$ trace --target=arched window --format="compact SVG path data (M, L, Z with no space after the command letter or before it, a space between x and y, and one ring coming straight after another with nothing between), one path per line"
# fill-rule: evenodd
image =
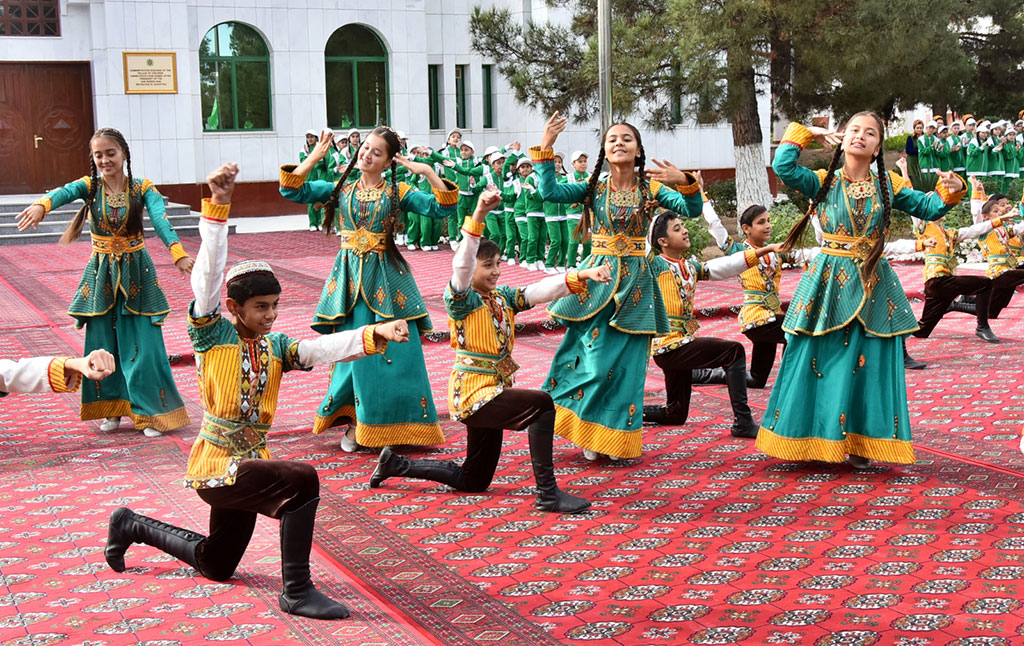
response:
M350 24L337 29L328 40L325 50L326 101L329 127L341 129L358 128L368 128L388 123L389 113L388 57L384 45L374 32L362 25Z
M267 130L271 128L270 73L269 51L265 41L255 29L238 22L226 22L217 25L207 32L200 46L200 85L203 127L204 131Z

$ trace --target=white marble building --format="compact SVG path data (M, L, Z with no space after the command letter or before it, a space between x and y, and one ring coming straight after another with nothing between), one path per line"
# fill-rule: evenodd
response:
M287 3L264 0L52 0L59 8L59 36L0 36L0 67L11 62L89 62L94 125L120 128L132 146L133 164L160 185L193 185L202 181L209 169L225 161L241 161L244 181L276 183L279 164L296 161L304 130L328 125L325 48L333 32L349 24L361 25L377 35L386 57L387 83L386 101L391 125L406 132L412 142L440 146L448 129L456 125L456 65L465 72L466 135L479 149L519 139L525 146L538 142L546 116L515 102L507 85L493 66L492 123L485 129L484 65L491 63L471 50L467 24L475 0L384 0L371 8L352 0L297 0ZM234 21L252 28L265 42L269 72L269 122L264 129L204 129L210 114L201 97L200 48L205 36L218 24ZM668 132L645 135L648 157L666 157L687 168L732 169L734 160L728 124L719 126L682 125ZM123 52L175 52L177 68L177 94L125 94ZM567 153L577 148L596 152L597 122L587 128L571 128L558 143ZM482 0L486 4L510 4L523 16L524 8L534 20L556 19L541 0ZM438 118L431 124L427 69L439 65ZM769 133L767 98L762 100L763 129Z

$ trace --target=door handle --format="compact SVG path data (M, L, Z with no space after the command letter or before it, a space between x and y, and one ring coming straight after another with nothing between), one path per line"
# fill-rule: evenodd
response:
M39 142L43 140L42 136L34 135L34 146L37 150L39 146Z

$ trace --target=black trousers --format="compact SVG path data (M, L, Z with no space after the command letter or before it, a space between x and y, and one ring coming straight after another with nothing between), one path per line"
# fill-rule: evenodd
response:
M763 388L767 382L775 361L777 346L781 344L784 352L787 341L782 327L784 318L784 314L778 314L774 322L747 330L742 333L753 343L750 362L750 387Z
M977 295L976 306L977 325L982 328L988 325L990 298L992 296L993 280L983 276L963 275L961 276L944 276L932 278L925 282L925 303L918 329L913 335L920 338L928 338L935 327L948 310L949 305L960 295Z
M989 318L993 319L997 319L1002 310L1008 306L1016 290L1016 287L1024 283L1024 269L1015 269L1006 271L992 280L992 293L989 305Z
M554 404L549 394L543 391L518 388L511 388L505 390L463 421L467 428L467 453L458 483L447 483L458 491L479 492L488 489L494 476L500 456L504 429L520 430L530 425L536 418L545 413L554 411Z
M319 479L315 468L307 463L287 460L261 459L247 459L240 462L235 484L228 486L197 490L198 497L211 506L208 537L196 548L196 556L201 574L213 580L224 581L231 577L251 540L258 513L273 518L280 518L283 513L297 509L319 496Z
M696 369L721 367L726 368L738 360L745 361L745 351L741 343L723 339L707 337L695 339L689 343L664 354L654 355L654 362L663 370L665 377L667 406L669 414L673 416L680 416L683 424L688 416L692 387L692 370Z

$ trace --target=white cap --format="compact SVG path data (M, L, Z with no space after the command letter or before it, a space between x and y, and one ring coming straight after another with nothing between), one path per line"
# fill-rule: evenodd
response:
M971 117L970 117L966 119L965 124L966 125L976 124L977 122L975 118Z
M517 169L524 165L528 164L532 166L532 161L529 156L524 156L517 161L516 167Z
M570 157L570 162L572 163L576 161L579 157L583 156L587 156L586 152L581 150L577 150L572 153Z
M1024 124L1024 118L1017 120L1014 125L1019 125Z
M475 147L471 141L467 139L462 139L459 145L460 148L468 146L470 148L475 151Z
M936 128L938 127L936 121L932 120L926 123L926 127Z
M485 149L483 156L489 158L493 153L500 152L499 148L495 146L490 146Z
M948 126L944 125L938 127L938 132L940 132L940 133L949 129Z
M977 128L977 132L990 132L990 126L989 122L985 121L980 124L979 124Z
M401 140L409 139L403 131L399 130L400 131L396 131L396 136Z
M359 130L355 128L353 128L348 131L346 135L346 139L350 139L353 134L359 134Z
M558 151L554 152L553 156L559 158L563 160L565 159L565 155L564 152L563 152Z
M958 119L958 120L953 121L952 126L960 126L962 127L964 125L962 121Z
M312 129L308 129L304 134L308 136L311 135L319 138L319 133Z
M449 138L450 138L452 134L457 132L461 135L463 134L460 128L451 128L453 129L449 130L446 136L446 143Z
M493 163L496 159L507 159L508 155L500 150L496 150L490 154L487 158L489 162Z

